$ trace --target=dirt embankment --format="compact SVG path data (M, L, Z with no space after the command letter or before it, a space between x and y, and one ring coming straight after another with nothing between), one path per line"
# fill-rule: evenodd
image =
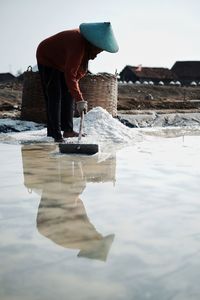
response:
M119 84L118 89L118 111L125 113L130 113L131 110L139 113L143 111L154 110L160 110L168 112L170 110L174 112L177 111L195 111L200 111L200 87L185 87L163 86L147 86L143 85L123 84ZM22 94L22 83L14 86L5 85L0 87L0 118L20 118L20 114Z
M156 110L163 110L168 109L175 110L182 109L180 110L196 109L200 109L200 87L188 87L166 86L149 86L143 85L123 84L119 84L118 91L118 110L122 111L131 110L149 110L147 109Z
M19 118L20 114L21 105L22 93L22 86L21 84L13 86L14 85L10 85L6 84L0 86L0 118Z

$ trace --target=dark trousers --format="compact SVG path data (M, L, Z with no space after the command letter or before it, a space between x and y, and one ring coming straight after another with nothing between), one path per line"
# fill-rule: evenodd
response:
M61 131L73 131L73 122L74 102L65 82L64 73L52 68L44 66L45 65L38 64L38 67L41 79L44 95L46 103L47 119L47 136L50 136L56 139L62 138Z

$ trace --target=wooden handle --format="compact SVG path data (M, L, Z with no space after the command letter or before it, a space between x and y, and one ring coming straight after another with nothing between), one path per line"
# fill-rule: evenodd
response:
M80 143L82 135L83 128L84 118L84 111L82 111L80 119L80 125L79 130L78 143Z

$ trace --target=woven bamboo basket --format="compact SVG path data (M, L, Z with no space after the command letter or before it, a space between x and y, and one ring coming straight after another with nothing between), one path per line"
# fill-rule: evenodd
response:
M21 120L33 121L39 123L46 123L46 112L45 101L40 78L39 72L33 72L31 66L29 66L26 72L24 72L23 90L22 95Z
M113 116L117 116L117 95L118 93L117 78L115 75L107 73L100 73L96 74L89 74L82 78L79 83L81 91L83 94L84 99L88 101L88 111L95 107L99 106L105 109ZM44 97L39 72L33 72L30 65L25 73L24 71L24 77L22 98L21 119L23 120L32 121L40 123L46 123L46 109ZM75 111L75 117L77 114Z
M107 110L112 116L116 116L117 114L117 103L118 89L117 78L115 75L107 73L100 73L96 74L89 74L82 78L79 83L80 84L80 88L83 95L84 99L88 101L88 110L90 110L95 107L99 106Z

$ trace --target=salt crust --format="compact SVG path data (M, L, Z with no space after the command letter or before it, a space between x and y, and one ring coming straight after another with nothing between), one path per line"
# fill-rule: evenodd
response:
M137 136L139 137L140 135L137 130L129 128L121 123L118 119L113 118L106 110L100 107L96 107L88 112L85 116L84 121L84 132L88 135L81 139L81 143L96 143L101 144L101 148L104 147L108 147L112 145L116 147L125 144L129 144L133 142ZM36 126L33 122L30 122L30 131L14 132L4 134L0 134L0 142L15 143L43 143L52 143L53 139L46 136L46 128L35 130ZM80 118L74 118L74 130L79 131ZM70 143L77 143L77 138L69 138L71 139L65 139ZM25 126L24 130L27 130L27 126L28 122L25 122L24 125ZM21 121L20 127L23 131L23 121ZM16 119L16 124L19 123Z

